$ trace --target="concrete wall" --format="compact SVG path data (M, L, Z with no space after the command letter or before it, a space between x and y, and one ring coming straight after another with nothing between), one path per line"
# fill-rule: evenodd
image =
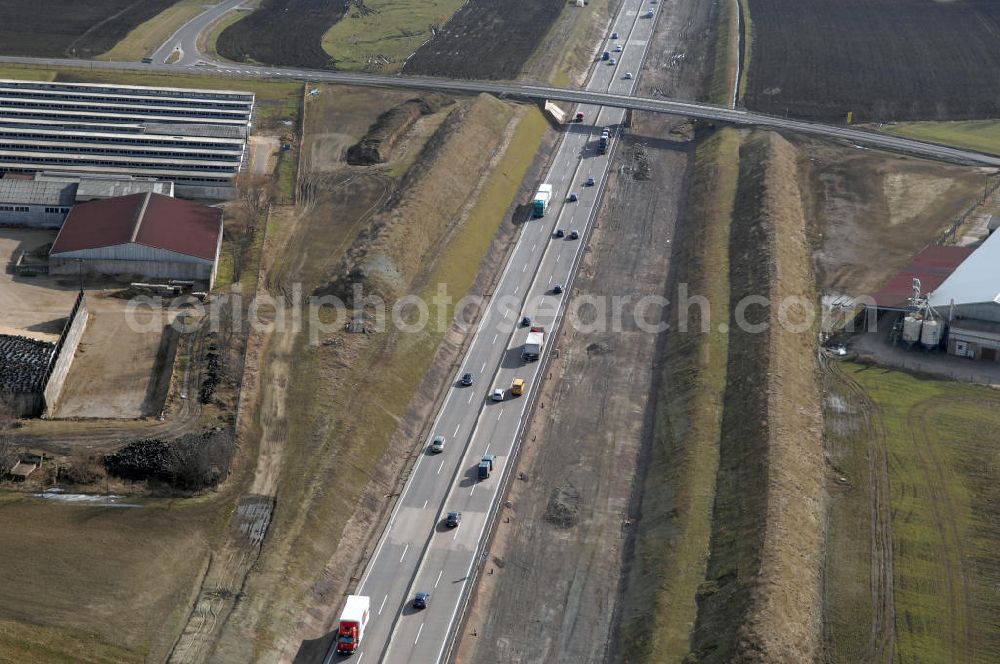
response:
M48 213L44 210L52 206L18 204L12 203L0 203L0 226L8 226L38 228L60 228L69 212ZM5 209L14 207L14 210ZM22 210L27 207L27 211Z
M92 273L108 275L136 275L148 279L187 279L209 282L212 278L214 261L184 262L162 260L158 261L101 259L93 260L82 260L82 264L78 267L76 259L57 258L50 255L49 270L50 275L76 275L81 268L84 273Z
M947 349L950 354L973 359L982 359L996 361L1000 360L1000 335L986 331L963 329L956 324L949 328Z
M31 418L36 417L41 413L43 405L42 396L40 393L32 392L4 393L0 392L0 397L6 407L9 407L15 416L21 418Z
M89 316L85 295L81 292L58 343L44 391L44 402L45 406L43 416L52 412L57 403L80 341L83 335Z

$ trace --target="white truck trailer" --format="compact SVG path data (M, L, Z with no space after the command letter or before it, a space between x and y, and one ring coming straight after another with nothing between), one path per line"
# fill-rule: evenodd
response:
M339 655L350 655L357 651L361 643L369 617L370 607L370 598L366 596L349 595L346 604L340 618L336 650Z

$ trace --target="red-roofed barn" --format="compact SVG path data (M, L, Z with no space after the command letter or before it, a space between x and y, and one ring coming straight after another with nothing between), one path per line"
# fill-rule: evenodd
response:
M138 275L151 279L181 279L208 282L209 288L213 285L222 238L222 213L220 209L153 193L145 193L80 203L72 208L51 249L49 264L51 274L76 274L80 271L112 275Z

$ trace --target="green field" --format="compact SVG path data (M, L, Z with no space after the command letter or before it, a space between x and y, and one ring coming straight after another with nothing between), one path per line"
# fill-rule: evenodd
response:
M371 0L362 4L361 8L353 4L348 14L324 35L322 44L323 48L336 62L338 68L350 70L374 70L390 72L398 71L403 65L407 57L432 36L432 29L440 29L463 4L460 0L412 0L405 3L394 2L390 0ZM377 65L368 67L371 58L380 58Z
M982 121L947 122L926 122L890 125L883 126L884 130L891 133L912 138L1000 155L1000 121L988 120Z
M1000 600L997 593L1000 582L1000 490L997 471L1000 466L1000 395L988 388L920 378L880 368L850 364L843 366L844 374L866 391L875 407L876 430L883 430L887 454L892 538L893 590L895 601L895 661L931 663L969 662L982 663L1000 661ZM835 538L856 538L865 528L860 522L848 532L832 533ZM869 569L855 569L857 585L867 586ZM865 610L863 599L854 619L860 623ZM863 634L868 624L859 624L855 638ZM867 510L858 510L859 517L867 519Z

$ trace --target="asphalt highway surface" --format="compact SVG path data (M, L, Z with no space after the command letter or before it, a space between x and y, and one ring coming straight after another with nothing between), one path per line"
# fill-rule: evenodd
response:
M576 109L586 115L583 123L570 123L544 181L554 186L553 199L544 217L526 222L452 385L435 420L423 454L417 460L355 594L370 596L373 614L354 662L428 663L441 661L456 629L459 613L481 558L490 518L501 491L503 474L508 471L542 363L522 360L521 352L529 328L519 323L524 315L550 333L557 325L569 284L583 250L609 162L609 154L597 154L601 129L610 126L614 133L623 116L623 110L582 105ZM614 54L618 64L598 60L588 83L588 89L630 94L635 81L625 78L625 72L638 73L655 22L644 17L648 0L628 0L613 25L621 38L607 43L608 52L618 43L624 50ZM477 477L477 465L485 454L496 455L492 476L480 481ZM412 609L411 602L417 591L430 593L430 603L425 610ZM510 395L509 388L516 377L526 380L526 393L518 398ZM461 525L452 529L444 524L448 511L462 512ZM445 436L445 451L436 455L429 449L432 437ZM474 376L473 386L463 387L459 380L466 371ZM493 401L490 394L497 388L506 390L504 401ZM558 345L557 339L547 338L543 353ZM552 292L556 283L564 287L562 295ZM578 202L569 202L570 192L577 192ZM336 656L331 650L324 661L334 661ZM556 228L564 230L564 237L556 237ZM575 229L580 238L570 238Z
M179 50L182 56L173 64L181 66L188 66L207 61L198 49L197 41L201 34L208 29L225 14L246 2L248 0L223 0L191 19L175 32L152 56L153 63L164 64L175 50Z

